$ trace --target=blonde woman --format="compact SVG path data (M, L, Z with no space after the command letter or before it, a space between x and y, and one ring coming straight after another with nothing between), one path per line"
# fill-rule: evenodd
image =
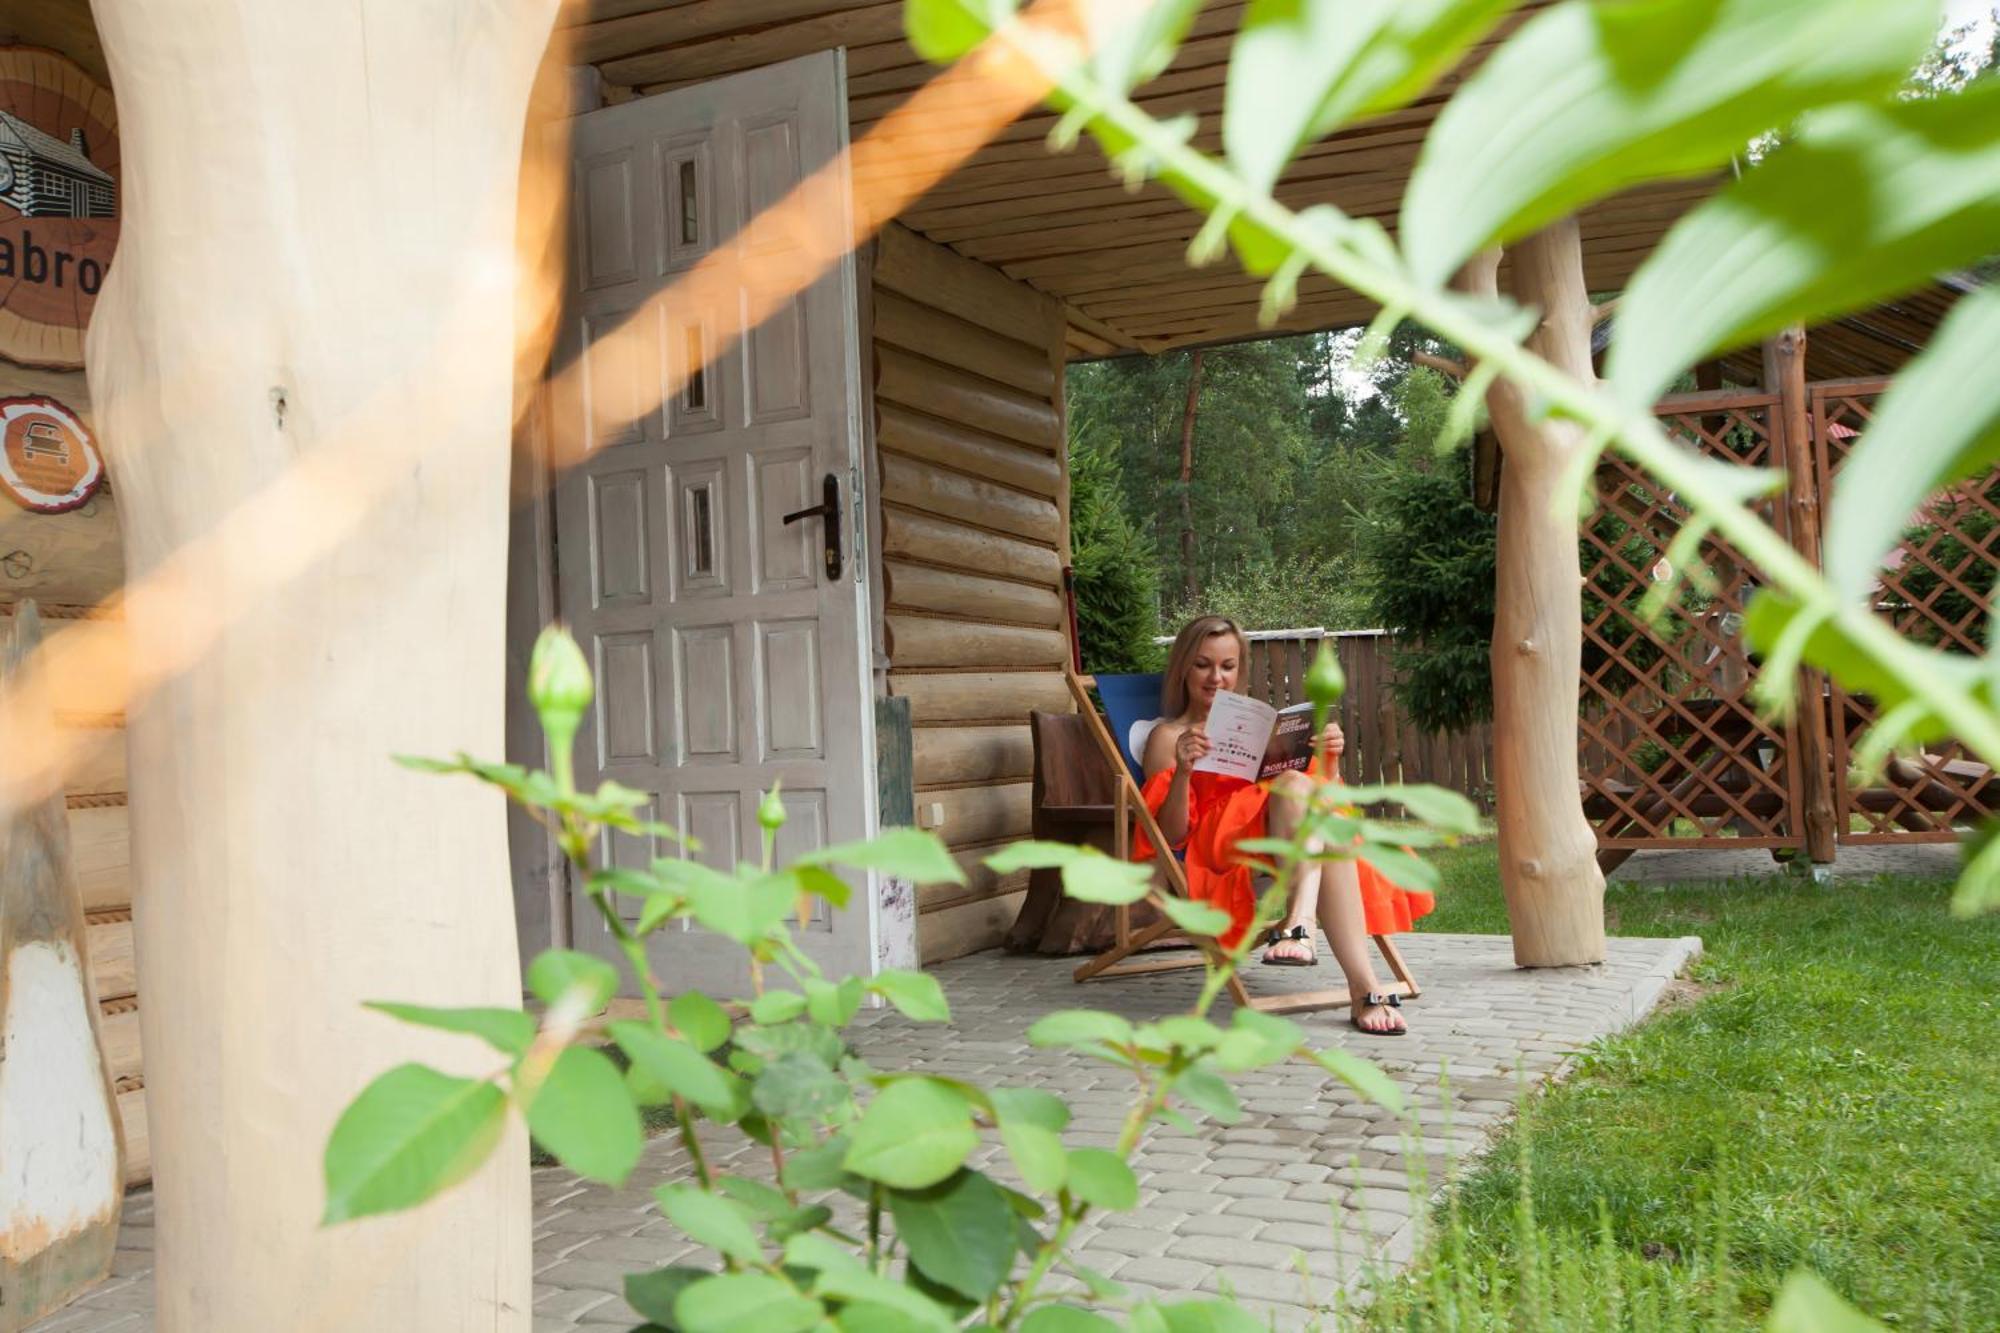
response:
M1303 773L1287 772L1263 785L1193 767L1211 748L1204 726L1217 693L1238 688L1247 654L1247 640L1234 621L1212 616L1191 620L1175 639L1162 684L1161 719L1145 740L1143 797L1185 868L1192 895L1228 911L1235 923L1222 942L1229 948L1241 940L1254 914L1253 863L1236 849L1243 839L1290 837L1298 828L1313 780ZM1284 922L1268 934L1263 962L1278 966L1311 966L1317 964L1312 923L1318 921L1349 984L1353 1026L1371 1035L1396 1036L1405 1033L1398 995L1381 991L1366 948L1367 936L1405 930L1434 906L1430 895L1401 889L1365 863L1352 860L1304 865L1296 871ZM1344 735L1330 722L1322 739L1326 758L1335 759L1344 751ZM1154 851L1142 836L1134 850L1135 859L1149 859Z

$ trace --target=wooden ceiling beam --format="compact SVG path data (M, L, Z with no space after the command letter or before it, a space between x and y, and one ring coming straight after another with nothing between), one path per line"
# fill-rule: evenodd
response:
M603 62L597 67L609 83L646 86L660 80L697 81L770 64L823 49L891 40L901 35L904 5L899 0L831 11L758 30L735 32L699 41L678 43L664 49ZM740 3L744 0L715 0L724 4Z
M668 7L659 6L655 4L626 14L609 16L567 30L573 62L597 64L733 34L772 28L832 13L867 7L881 0L693 0Z

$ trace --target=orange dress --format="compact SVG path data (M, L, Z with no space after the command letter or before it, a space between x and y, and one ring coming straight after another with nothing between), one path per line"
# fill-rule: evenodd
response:
M1239 842L1266 837L1266 812L1271 794L1266 787L1229 775L1197 771L1190 775L1187 839L1174 850L1182 852L1191 896L1226 910L1235 923L1220 941L1225 948L1235 948L1247 930L1255 910L1254 871L1269 866L1237 850ZM1405 932L1435 907L1433 895L1399 887L1367 862L1355 861L1367 929L1369 935ZM1172 767L1152 775L1141 792L1148 809L1158 816L1172 782ZM1135 837L1131 858L1140 861L1151 860L1155 851L1141 829Z

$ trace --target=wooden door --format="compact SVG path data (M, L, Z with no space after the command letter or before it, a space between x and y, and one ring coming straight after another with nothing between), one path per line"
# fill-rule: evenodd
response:
M554 403L558 457L581 457L558 486L557 527L559 608L595 664L599 701L579 740L579 782L608 777L655 794L658 819L700 839L699 858L721 868L759 857L758 796L779 781L790 817L777 842L780 857L866 835L874 825L873 741L858 441L860 400L855 277L850 257L740 341L719 345L724 312L667 305L644 316L643 349L590 362L574 401ZM846 142L844 78L838 53L827 52L581 116L572 136L573 260L560 361L581 355L808 174L834 159ZM738 991L747 985L747 956L710 936L669 929L654 935L653 964L667 987ZM801 941L830 970L872 971L876 925L872 887L863 884L838 914L820 904ZM617 834L598 853L614 864L640 864L676 849ZM597 911L579 897L572 905L579 947L612 950ZM837 541L824 514L786 520L831 498L840 505ZM680 389L661 403L666 375L687 367Z

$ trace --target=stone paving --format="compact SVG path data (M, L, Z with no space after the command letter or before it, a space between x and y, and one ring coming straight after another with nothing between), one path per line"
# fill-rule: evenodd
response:
M1432 1190L1455 1164L1480 1151L1526 1087L1557 1072L1571 1053L1640 1019L1700 949L1699 939L1613 939L1602 966L1527 972L1514 969L1506 937L1416 934L1400 941L1425 994L1404 1009L1413 1034L1397 1040L1368 1039L1347 1026L1343 1010L1301 1017L1314 1041L1364 1053L1392 1075L1412 1100L1414 1120L1402 1123L1314 1066L1295 1063L1242 1076L1236 1082L1246 1115L1228 1128L1200 1118L1191 1133L1155 1124L1134 1157L1142 1194L1133 1212L1093 1216L1079 1231L1078 1259L1141 1295L1228 1292L1280 1330L1298 1329L1368 1273L1405 1264L1418 1246L1418 1219ZM1021 1035L1044 1012L1079 1006L1110 1008L1138 1021L1184 1009L1197 991L1199 972L1177 972L1078 987L1068 979L1074 960L1013 958L985 953L937 969L955 1011L950 1025L915 1025L886 1010L863 1013L853 1031L859 1052L880 1068L920 1070L1000 1086L1040 1087L1063 1095L1073 1109L1070 1146L1113 1144L1129 1102L1119 1071L1072 1054L1030 1049ZM654 1139L632 1180L616 1191L551 1168L534 1173L535 1333L627 1329L638 1321L620 1295L625 1273L687 1258L693 1251L655 1211L651 1190L688 1172L677 1139ZM128 1201L113 1278L29 1333L147 1333L151 1328L151 1197L139 1192ZM1255 990L1336 986L1340 977L1324 947L1318 969L1253 969ZM769 1153L742 1139L715 1132L709 1154L730 1171L769 1178ZM996 1145L987 1146L979 1163L1006 1179L1012 1169Z

